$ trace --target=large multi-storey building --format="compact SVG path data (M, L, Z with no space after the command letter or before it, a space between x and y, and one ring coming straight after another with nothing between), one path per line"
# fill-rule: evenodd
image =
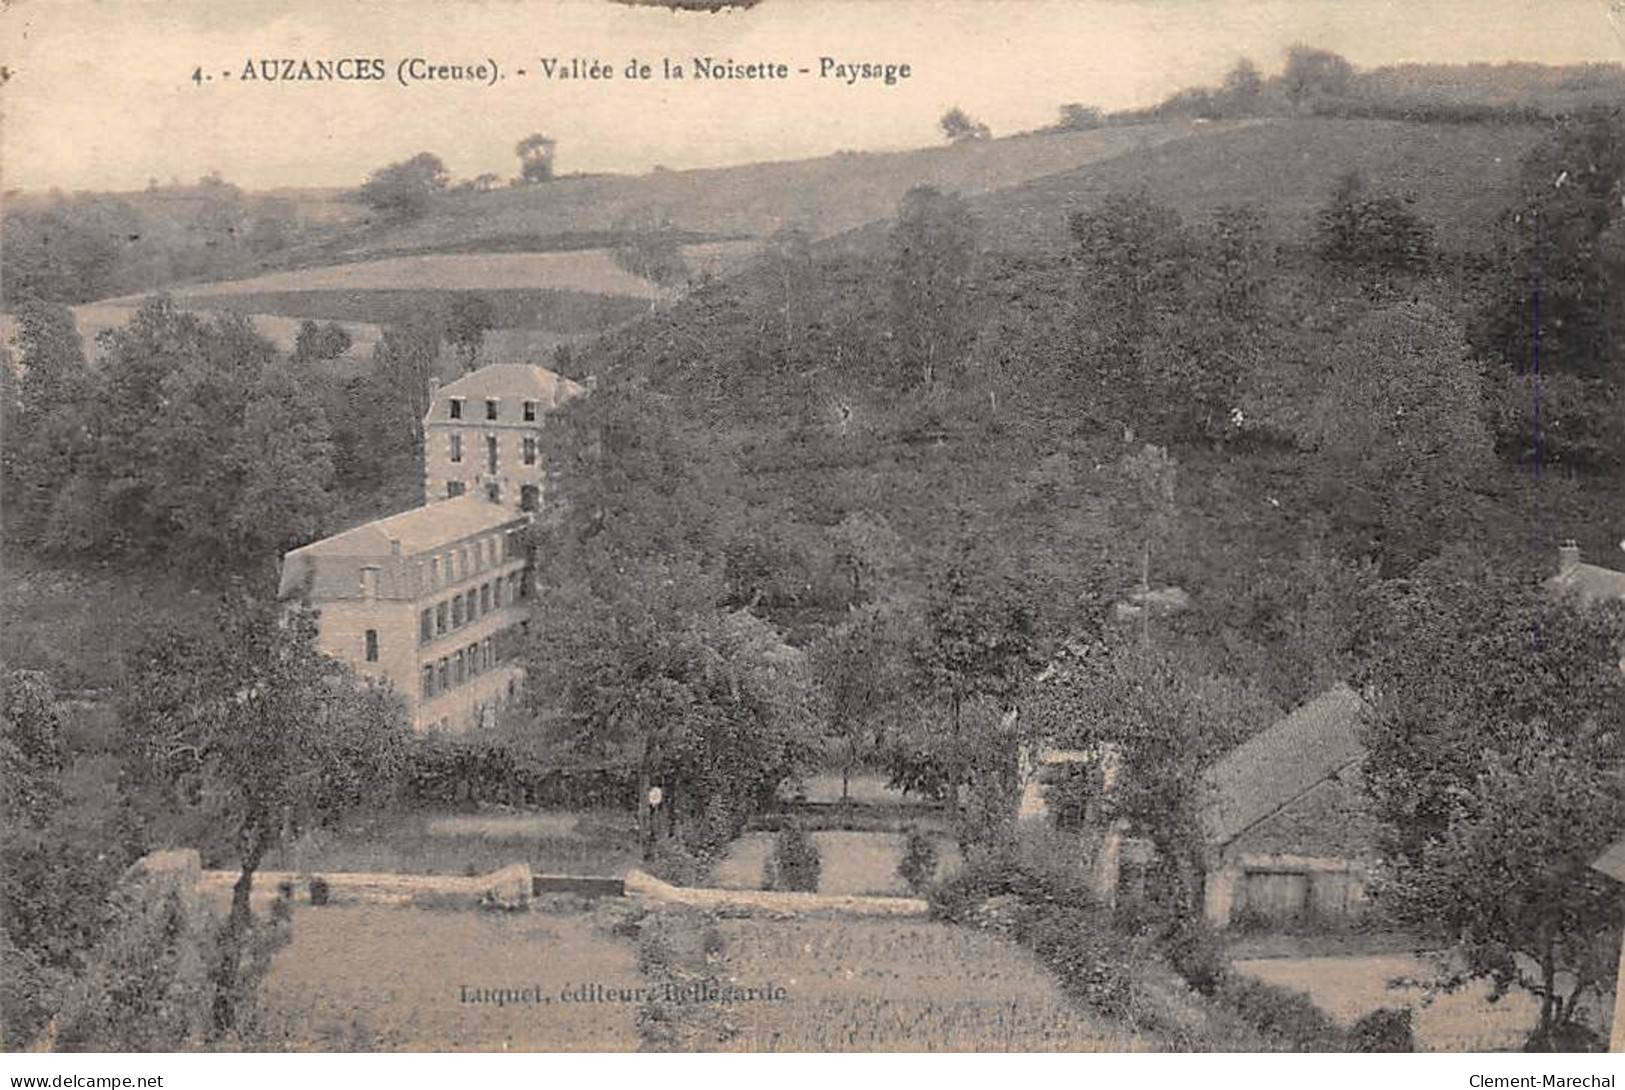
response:
M540 441L545 414L582 391L583 387L542 367L517 363L486 366L435 390L424 423L425 503L471 494L526 512L540 509L544 482Z
M479 723L492 723L501 707L516 696L522 679L522 649L529 599L523 534L528 518L510 507L490 502L483 493L430 504L371 522L288 552L284 558L279 594L284 601L301 601L318 611L319 647L363 675L390 682L404 698L416 729L460 730Z

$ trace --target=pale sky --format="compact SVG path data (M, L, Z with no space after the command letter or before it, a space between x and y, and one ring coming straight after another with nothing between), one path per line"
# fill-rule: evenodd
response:
M769 0L753 9L716 15L678 13L588 0L11 0L0 15L0 58L12 75L0 93L0 183L6 188L131 189L152 179L191 181L213 170L243 187L355 185L375 166L427 149L441 156L456 177L515 173L514 143L538 129L558 139L560 171L643 171L656 164L680 168L918 146L937 142L936 118L957 104L999 134L1049 124L1061 102L1078 101L1110 109L1150 104L1181 87L1218 81L1238 56L1249 55L1268 73L1279 69L1285 47L1298 41L1338 51L1361 68L1404 62L1625 62L1625 2L1616 0ZM628 61L708 55L742 63L763 60L816 68L820 58L910 64L914 75L900 84L845 86L799 74L786 82L628 82L619 72ZM254 58L382 57L392 77L384 82L247 84L220 76ZM441 63L493 60L508 77L496 86L397 84L394 65L415 55ZM590 83L549 82L538 75L540 57L595 57L616 65L614 80ZM200 88L188 78L200 65L216 79Z

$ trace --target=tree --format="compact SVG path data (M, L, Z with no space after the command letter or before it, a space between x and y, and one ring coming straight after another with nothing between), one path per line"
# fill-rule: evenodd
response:
M1085 353L1091 356L1101 379L1110 386L1112 376L1137 376L1142 343L1159 322L1182 309L1187 274L1191 264L1192 245L1178 214L1150 200L1145 194L1110 193L1096 209L1074 214L1069 227L1078 247L1080 297L1076 309Z
M554 173L554 163L557 141L540 133L534 133L517 142L515 153L521 162L520 181L524 184L536 184L551 181Z
M89 417L101 385L100 375L87 363L72 312L62 305L37 302L26 303L17 311L17 364L4 409L5 442L1 451L10 527L26 541L36 544L46 537L47 524L63 483L84 470L96 447Z
M458 292L449 306L445 322L445 337L454 348L463 374L473 371L476 367L485 336L496 325L496 309L487 296L474 292Z
M956 144L990 139L991 134L988 126L975 120L959 107L955 106L943 114L939 121L939 126L948 140Z
M719 610L720 582L691 563L588 553L568 583L546 583L538 597L528 656L526 697L539 742L582 759L613 763L638 770L640 801L652 783L663 787L665 809L695 851L712 852L737 834L747 816L770 799L783 780L809 763L814 751L810 692L803 655L786 646L772 627L744 611ZM645 846L654 831L644 826ZM639 802L640 826L647 812Z
M850 603L855 606L883 595L905 553L902 541L883 516L864 511L855 511L848 514L827 533L833 566L850 582Z
M998 719L1014 706L1017 695L1035 666L1037 624L1023 586L1005 571L1000 560L969 537L963 538L951 556L932 573L925 603L922 637L915 650L915 670L921 691L934 702L934 713L947 715L947 735L936 748L945 750L946 792L955 805L970 762L963 750L967 709L973 702L988 701L998 711L983 718Z
M421 453L424 441L423 422L430 408L433 381L438 375L439 356L445 331L442 318L436 314L420 313L404 321L385 327L374 349L373 376L379 395L387 397L398 433L410 441L412 450Z
M907 363L914 369L922 386L929 389L935 382L941 369L961 350L969 324L966 312L976 244L974 223L967 206L957 194L945 194L927 185L911 189L902 200L891 234L891 328Z
M895 715L906 693L909 679L907 616L893 605L870 605L854 611L845 621L823 633L808 651L809 663L828 737L839 747L842 773L842 802L848 799L851 774L875 748L878 737Z
M232 519L237 534L251 552L274 555L319 537L331 514L335 478L334 445L325 412L313 392L285 367L271 366L261 376L244 410L242 427L233 449L240 463L241 485Z
M1101 127L1104 123L1104 117L1100 107L1073 102L1060 105L1057 127L1064 131L1083 131Z
M1625 260L1625 168L1625 122L1617 114L1600 110L1563 118L1547 138L1528 151L1521 165L1519 196L1503 218L1498 267L1504 270L1481 310L1475 340L1517 372L1564 372L1586 379L1600 396L1610 383L1618 385L1625 354Z
M354 194L357 200L390 219L404 220L415 219L426 213L433 203L447 188L449 174L443 162L432 153L425 151L405 160L377 168Z
M1280 79L1282 89L1289 101L1297 108L1306 109L1326 100L1345 97L1349 93L1354 77L1354 68L1347 60L1335 53L1299 44L1289 47L1285 69Z
M349 350L352 345L352 339L345 327L336 322L320 323L308 319L301 322L296 337L292 360L296 364L305 365L337 359Z
M1585 994L1605 991L1612 983L1620 922L1620 892L1588 866L1625 826L1625 801L1620 774L1625 763L1625 676L1619 667L1625 612L1618 604L1587 607L1463 554L1429 563L1389 590L1383 635L1357 679L1371 700L1364 782L1382 823L1380 903L1401 924L1456 943L1465 966L1438 982L1450 989L1474 979L1489 979L1498 995L1517 985L1537 996L1542 1008L1532 1041L1549 1048L1569 1037Z
M1460 332L1449 317L1427 304L1406 302L1375 311L1349 329L1332 353L1331 372L1320 410L1318 443L1322 454L1322 492L1342 527L1362 538L1359 553L1378 556L1388 571L1401 569L1436 552L1448 542L1460 539L1475 517L1473 491L1489 462L1490 440L1481 405L1481 376Z
M1432 227L1411 210L1413 199L1368 193L1364 177L1356 171L1341 176L1329 200L1316 215L1316 247L1322 259L1350 270L1383 275L1423 272L1432 258L1434 248Z
M400 770L406 735L404 712L398 696L371 682L358 682L343 665L317 650L315 615L296 606L284 613L277 603L244 598L225 602L210 634L162 634L136 656L121 686L118 703L128 736L135 780L150 787L160 808L192 815L200 826L222 833L239 872L209 978L214 989L212 1033L228 1035L236 1024L254 925L249 901L255 875L266 856L289 834L334 820L338 815L387 797Z
M1222 83L1221 92L1227 113L1233 116L1249 116L1256 111L1263 93L1264 81L1260 71L1250 58L1241 57L1226 75Z

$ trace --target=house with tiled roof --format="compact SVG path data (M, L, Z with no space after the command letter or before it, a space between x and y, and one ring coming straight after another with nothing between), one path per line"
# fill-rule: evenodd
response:
M1555 592L1574 595L1582 604L1588 605L1607 600L1625 601L1625 572L1583 561L1580 548L1574 540L1567 540L1559 547L1557 572L1546 581L1546 586Z
M478 495L467 495L374 520L288 552L283 559L278 597L316 610L319 648L364 676L387 682L403 698L415 728L455 730L494 720L500 708L515 697L522 677L522 643L528 612L524 532L528 516Z
M541 507L544 479L540 446L546 415L582 392L586 388L543 367L529 364L491 364L433 390L424 423L424 499L428 503L472 493L517 510L534 511Z
M1207 851L1206 917L1221 928L1241 916L1272 919L1310 915L1333 916L1357 914L1365 903L1366 879L1377 828L1362 793L1359 777L1365 752L1359 729L1367 705L1352 688L1338 683L1230 751L1208 768L1204 778L1204 800L1199 816Z

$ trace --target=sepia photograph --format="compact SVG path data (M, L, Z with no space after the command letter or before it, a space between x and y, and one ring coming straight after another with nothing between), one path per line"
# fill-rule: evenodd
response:
M1383 1066L1397 1085L1614 1087L1625 1038L1625 220L1625 0L393 0L7 0L0 11L0 1059L12 1086L129 1087L341 1081L411 1053L1092 1053L1042 1077L1194 1083L1202 1067L1151 1068L1163 1054L1256 1054L1334 1087L1364 1052L1472 1054L1472 1067ZM329 1054L307 1075L240 1054ZM584 1079L665 1069L574 1066Z

